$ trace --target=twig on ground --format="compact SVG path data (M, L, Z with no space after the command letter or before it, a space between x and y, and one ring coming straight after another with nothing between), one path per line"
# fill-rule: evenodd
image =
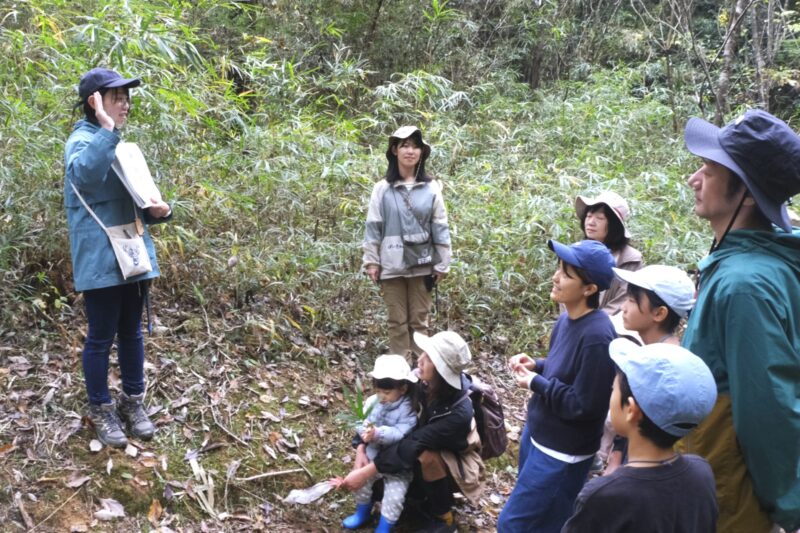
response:
M309 472L304 468L294 468L296 469L291 469L264 473L244 478L235 478L235 481L240 482L251 481L271 477L296 473L304 471Z
M211 410L213 419L216 425L231 437L240 443L245 446L249 446L249 444L234 434L223 425L219 421L217 417L216 412L212 406Z
M287 457L292 459L299 464L301 467L313 482L315 479L311 472L308 470L300 458L297 454L287 454Z
M311 409L303 411L290 416L285 417L284 420L293 420L301 418L309 415L318 411L323 408L316 406Z
M80 487L68 498L57 508L53 511L45 518L29 530L29 533L31 533L39 527L45 523L51 518L59 511L70 501L83 489Z

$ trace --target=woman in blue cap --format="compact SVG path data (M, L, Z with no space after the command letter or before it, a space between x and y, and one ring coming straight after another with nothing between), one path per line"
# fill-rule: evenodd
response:
M68 223L75 290L84 293L88 329L82 354L83 369L89 404L89 416L101 441L109 446L124 447L128 442L123 426L132 437L146 440L152 438L155 429L144 409L144 349L141 328L141 318L149 281L159 275L153 243L145 225L171 218L171 207L159 199L151 199L152 207L142 210L136 207L131 197L111 167L122 128L126 123L131 106L129 90L142 82L136 78L125 78L113 70L96 68L82 75L79 86L79 95L84 117L76 123L65 147L65 173L64 200ZM148 254L152 270L126 279L123 275L108 237L94 215L107 227L135 222ZM118 404L111 398L108 385L109 354L116 337L122 388Z
M521 436L517 483L498 519L497 528L500 533L508 532L533 531L540 533L558 533L572 512L574 502L587 477L593 458L599 447L614 375L614 366L609 356L608 346L615 336L614 328L608 315L599 309L600 291L607 289L613 278L614 257L602 241L584 240L568 246L552 240L548 243L559 259L559 267L552 279L551 299L564 306L565 310L558 319L551 335L548 356L543 359L533 359L525 354L514 355L508 363L519 385L534 392L529 402L527 422Z

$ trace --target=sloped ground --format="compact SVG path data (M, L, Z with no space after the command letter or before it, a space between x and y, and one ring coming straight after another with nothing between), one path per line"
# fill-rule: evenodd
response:
M341 519L352 511L353 502L350 494L333 491L306 507L281 502L291 489L306 487L348 471L354 457L349 445L350 434L343 416L349 411L341 387L352 388L358 376L363 378L379 348L368 339L377 338L379 324L354 325L346 339L297 331L288 350L276 350L263 320L237 315L208 316L193 309L160 309L155 335L146 337L147 406L159 429L152 442L132 442L127 450L92 449L93 432L82 417L85 399L80 361L84 320L77 311L66 321L26 320L0 336L0 482L5 488L0 499L0 516L5 530L66 531L339 531ZM494 384L504 402L511 446L504 456L488 463L486 492L478 510L461 501L457 513L460 531L493 530L494 520L514 482L517 437L524 419L525 392L511 389L513 382L504 369L504 343L502 338L494 347L472 342L475 363L473 373ZM111 380L114 391L120 387L116 366ZM80 300L72 308L82 309Z

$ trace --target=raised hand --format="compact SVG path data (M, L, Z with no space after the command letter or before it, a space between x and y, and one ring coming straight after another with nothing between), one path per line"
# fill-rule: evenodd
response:
M96 117L100 126L109 131L114 131L115 123L111 116L105 110L102 96L98 90L88 97L87 101L89 105L95 112Z

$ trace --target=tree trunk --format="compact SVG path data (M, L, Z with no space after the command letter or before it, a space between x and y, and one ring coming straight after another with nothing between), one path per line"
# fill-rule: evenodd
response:
M734 64L738 42L740 22L745 10L746 0L735 0L735 4L730 14L729 24L724 43L722 55L723 59L723 64L718 79L716 106L715 123L720 126L724 123L725 115L729 112L728 95L730 88L730 79Z
M376 8L372 18L371 24L364 42L364 53L368 52L371 48L373 44L376 30L380 13L384 0L379 0Z
M766 72L766 65L764 55L764 40L765 26L760 23L760 19L762 15L762 10L757 6L750 11L751 27L751 44L753 52L755 67L755 81L758 93L758 101L757 105L762 108L768 110L768 97L769 81Z

